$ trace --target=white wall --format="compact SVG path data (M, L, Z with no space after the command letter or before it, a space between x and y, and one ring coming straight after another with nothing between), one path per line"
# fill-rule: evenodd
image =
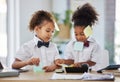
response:
M20 35L20 45L21 45L27 41L32 39L33 37L33 36L32 32L29 31L28 26L31 16L34 12L41 9L44 10L51 11L51 6L52 8L51 3L51 1L49 0L19 0L20 4L19 2L19 12L20 12L19 16L20 22L19 20L20 25L19 23Z
M52 0L52 11L55 13L59 14L61 19L62 20L65 18L65 11L66 11L68 7L67 2L69 0ZM58 21L61 22L62 22L62 21Z

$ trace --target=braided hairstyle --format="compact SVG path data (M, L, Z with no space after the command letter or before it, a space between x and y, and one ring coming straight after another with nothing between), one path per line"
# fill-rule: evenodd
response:
M95 24L96 21L98 21L98 16L97 18L98 15L94 8L88 3L84 4L82 7L78 7L76 11L74 13L72 17L72 22L74 22L74 26L84 26L85 27L89 25L92 26L94 24Z

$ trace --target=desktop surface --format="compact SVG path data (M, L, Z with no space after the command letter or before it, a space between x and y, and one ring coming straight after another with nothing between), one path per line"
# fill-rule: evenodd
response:
M18 77L10 77L0 78L0 82L74 82L72 81L81 82L93 82L93 81L89 81L79 80L51 80L51 78L54 72L46 72L48 73L41 72L37 72L30 71L21 73L20 74ZM120 82L120 76L115 76L115 80L114 81L106 81L108 82ZM95 82L107 82L105 81L94 81Z

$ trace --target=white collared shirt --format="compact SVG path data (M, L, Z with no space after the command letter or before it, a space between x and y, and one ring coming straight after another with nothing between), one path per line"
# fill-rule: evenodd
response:
M41 46L39 49L37 46L38 41L42 41L35 36L34 37L31 41L30 41L26 43L23 44L17 52L15 58L16 58L23 61L26 60L27 60L33 57L39 57L40 58L40 62L42 62L43 66L47 66L53 64L54 62L54 60L59 59L60 59L60 57L57 47L54 43L50 42L49 45L49 47Z
M90 43L89 42L89 47L83 47L83 50L81 51L76 51L72 48L74 48L74 42L77 40L74 39L69 42L66 46L65 53L65 59L73 59L75 63L78 62L85 62L89 60L94 61L92 62L96 62L96 65L95 66L93 66L94 71L95 70L100 69L95 67L96 66L97 66L98 63L99 65L99 61L102 61L98 59L101 59L99 58L100 56L101 48L100 47L92 37L89 37L88 40Z

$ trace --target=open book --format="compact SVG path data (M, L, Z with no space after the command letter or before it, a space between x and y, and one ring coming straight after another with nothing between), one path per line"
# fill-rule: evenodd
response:
M62 74L54 73L51 79L55 80L56 79L65 79L78 80L114 80L114 75L112 74L97 74L85 73L81 74L83 75L79 74Z

